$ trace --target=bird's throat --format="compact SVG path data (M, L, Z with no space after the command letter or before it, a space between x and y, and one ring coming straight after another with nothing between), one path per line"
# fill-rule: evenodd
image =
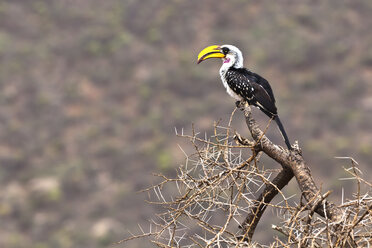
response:
M224 58L223 64L224 63L229 63L230 62L230 58Z

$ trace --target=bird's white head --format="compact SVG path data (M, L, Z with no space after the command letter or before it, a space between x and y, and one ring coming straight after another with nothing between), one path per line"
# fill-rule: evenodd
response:
M221 48L222 52L225 54L225 58L223 59L223 63L229 65L228 67L242 68L243 66L243 57L242 53L238 47L231 45L222 45Z
M230 45L214 45L206 48L201 51L198 56L198 60L197 62L198 64L203 61L209 58L222 58L224 68L225 67L243 68L243 57L242 53L236 46Z

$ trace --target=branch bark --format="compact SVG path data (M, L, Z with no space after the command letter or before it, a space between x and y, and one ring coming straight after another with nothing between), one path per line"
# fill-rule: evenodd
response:
M249 213L244 221L241 225L242 230L242 234L241 239L246 240L252 240L253 235L258 224L266 208L268 203L270 203L273 198L280 192L276 189L280 190L285 187L294 176L291 170L287 169L288 168L283 168L273 180L271 184L266 185L264 190L257 199L254 206L251 209Z
M251 212L242 224L243 236L251 240L255 229L265 209L266 204L272 200L278 192L273 185L277 186L277 188L282 189L291 179L294 176L304 197L307 202L311 201L309 205L310 209L314 207L316 213L323 217L338 222L342 217L342 212L332 203L326 200L323 200L318 188L313 179L310 170L302 156L302 152L296 144L292 150L287 150L271 142L264 134L252 116L250 107L248 104L244 104L244 106L240 106L244 114L248 128L256 144L257 149L258 149L266 154L282 166L282 170L273 181L271 186L267 185L263 193L258 197L257 204L253 207ZM316 202L318 206L310 205Z

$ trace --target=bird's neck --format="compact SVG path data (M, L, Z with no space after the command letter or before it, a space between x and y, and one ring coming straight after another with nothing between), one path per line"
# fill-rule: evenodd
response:
M234 64L223 63L220 69L220 74L221 76L225 76L226 72L230 69L232 68L236 69L243 68L243 65L240 63L235 62Z
M243 59L242 58L238 60L230 67L232 67L236 69L244 68L243 67Z
M220 71L220 76L223 77L225 77L226 72L233 66L223 63L221 67L219 73Z

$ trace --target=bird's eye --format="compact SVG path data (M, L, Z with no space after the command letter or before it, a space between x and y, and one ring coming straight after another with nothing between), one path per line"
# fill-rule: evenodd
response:
M222 51L224 55L228 54L230 50L228 49L230 48L224 47L223 46Z

